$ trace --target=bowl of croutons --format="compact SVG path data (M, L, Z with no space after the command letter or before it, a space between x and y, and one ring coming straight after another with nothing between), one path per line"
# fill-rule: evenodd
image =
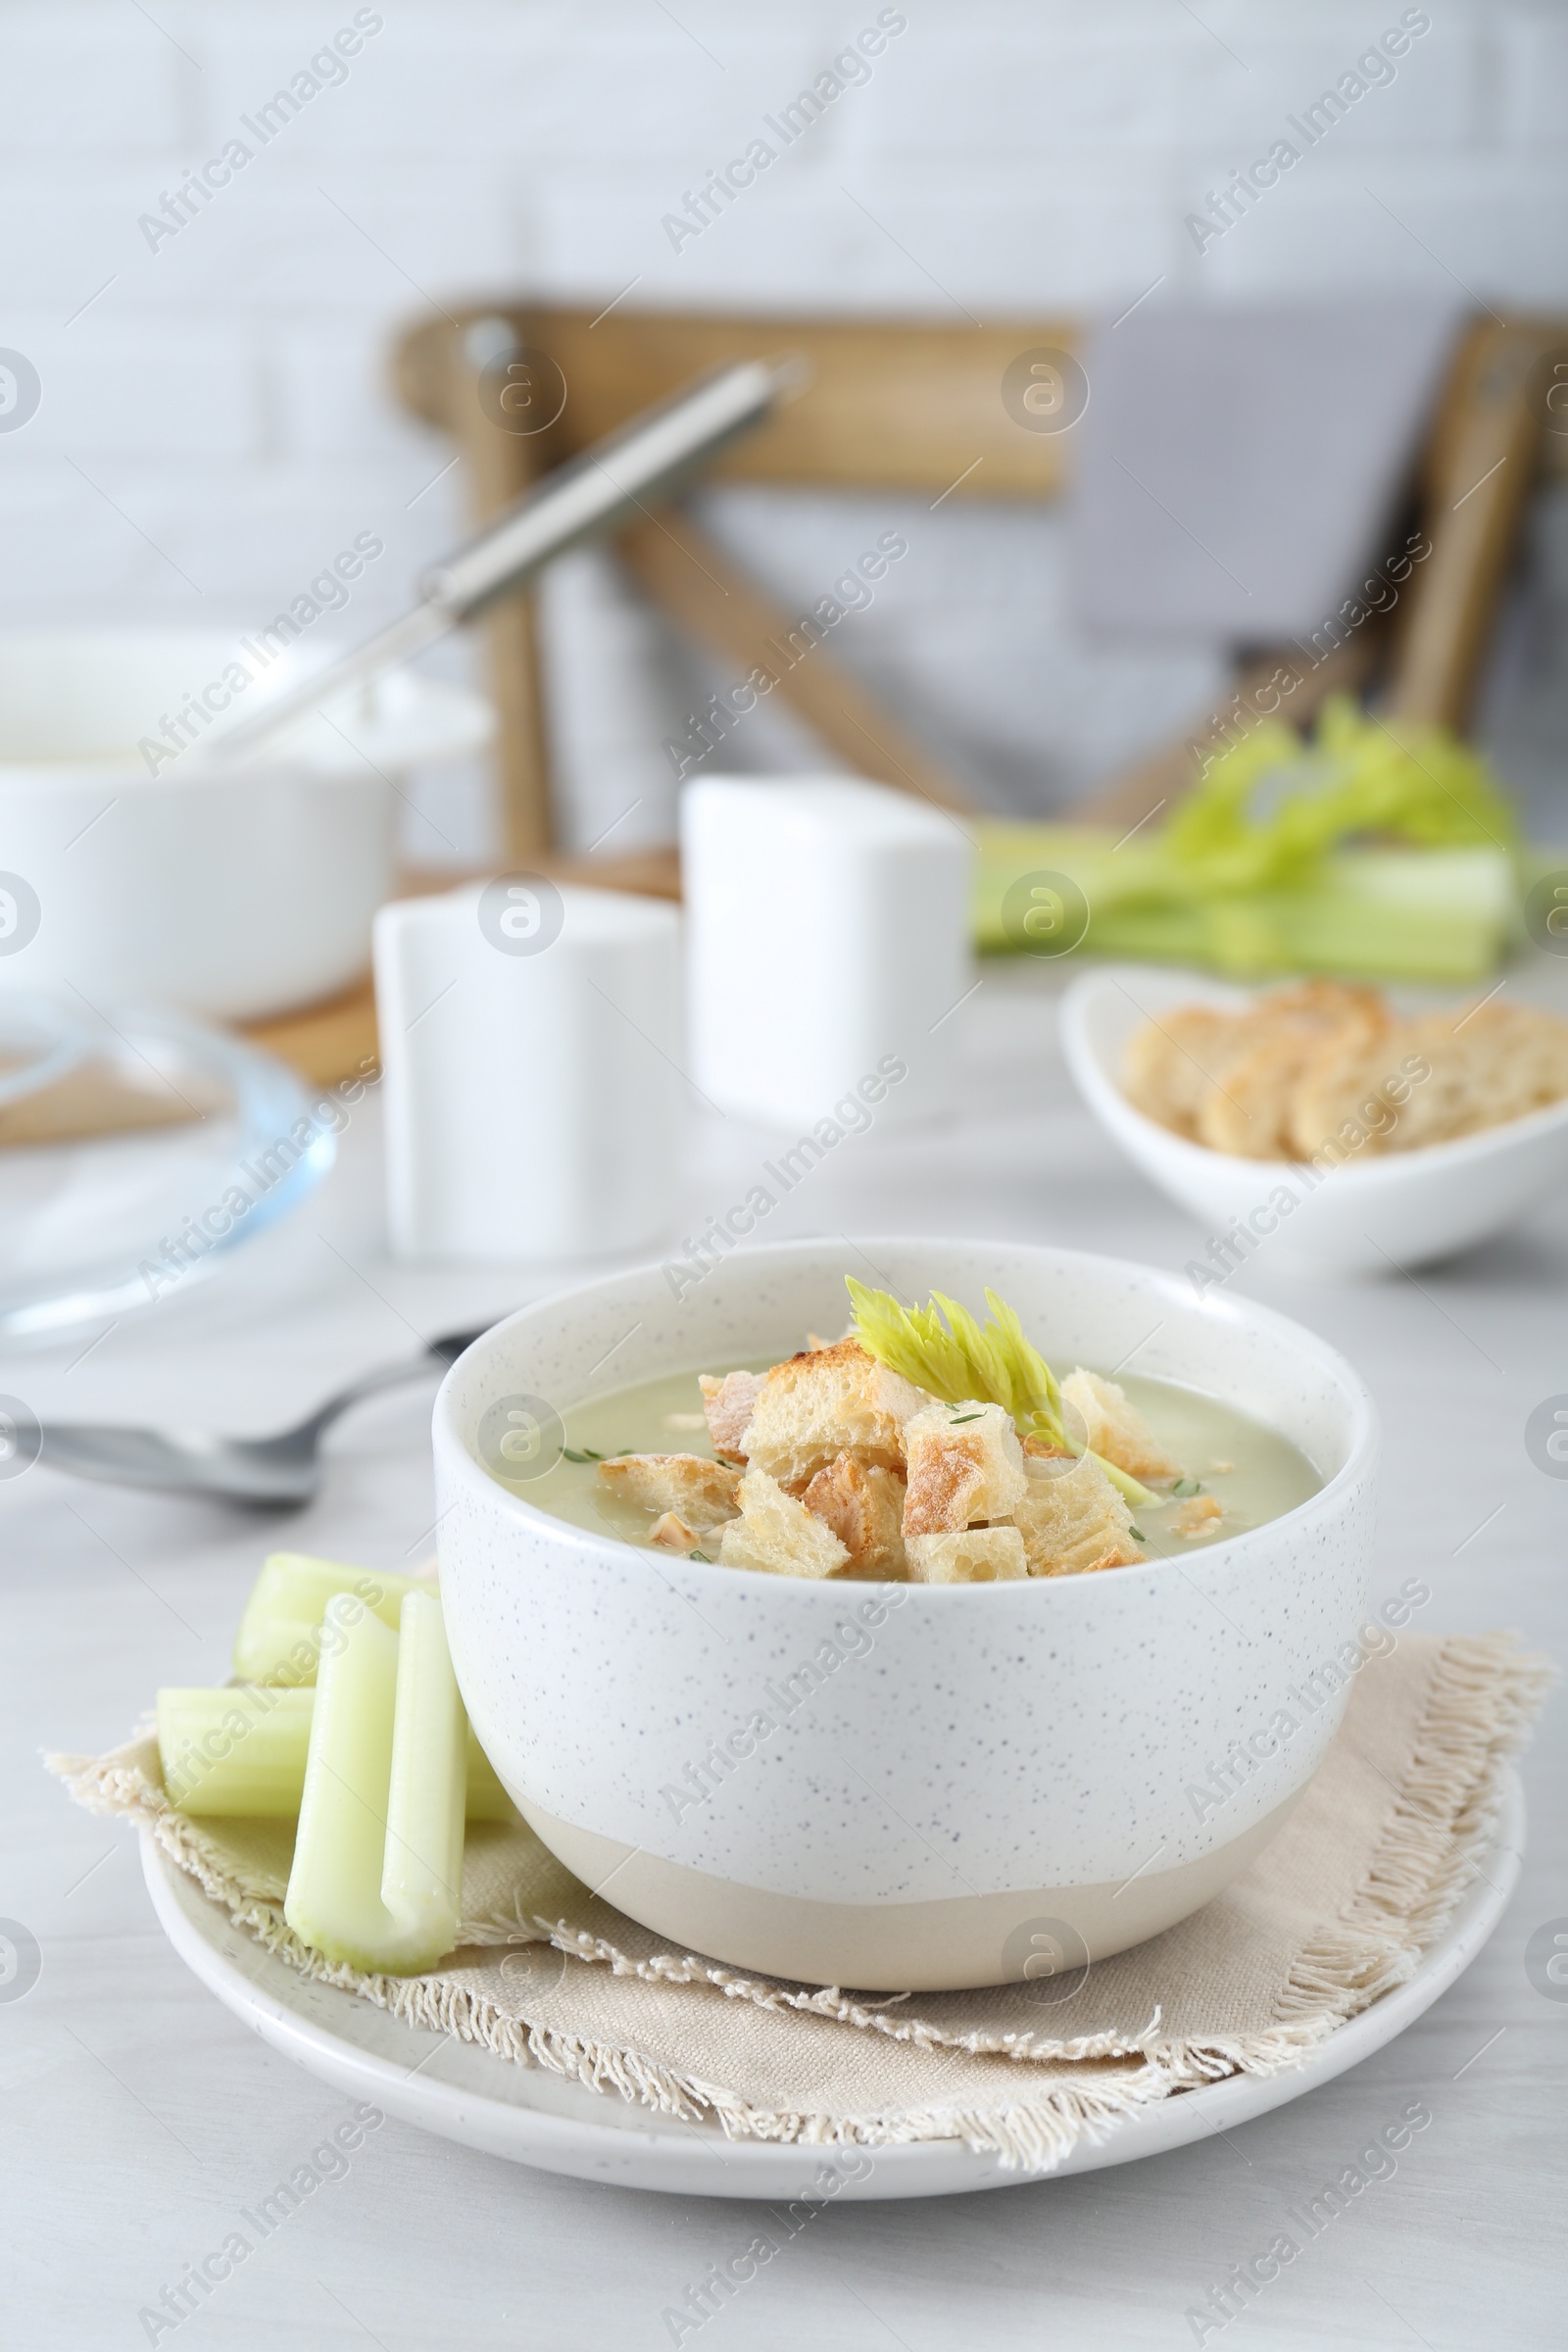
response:
M1508 1002L1501 986L1483 998L1402 1015L1379 990L1317 977L1254 993L1182 972L1133 967L1087 972L1065 993L1060 1017L1063 1054L1084 1101L1136 1166L1209 1229L1186 1270L1198 1291L1214 1288L1256 1252L1284 1273L1334 1275L1382 1274L1448 1256L1505 1229L1568 1178L1568 1021L1539 1005Z
M487 1333L449 1372L434 1410L441 1592L457 1677L478 1740L544 1846L609 1901L680 1948L794 1981L894 1990L989 1984L1087 1964L1155 1934L1208 1902L1274 1836L1326 1753L1360 1651L1378 1439L1371 1401L1352 1368L1312 1334L1248 1301L1199 1298L1181 1277L1069 1250L989 1243L891 1239L739 1248L622 1274L526 1308Z

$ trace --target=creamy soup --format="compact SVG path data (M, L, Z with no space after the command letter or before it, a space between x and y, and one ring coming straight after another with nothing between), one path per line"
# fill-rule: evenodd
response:
M1316 1493L1323 1483L1305 1457L1284 1438L1227 1404L1181 1385L1121 1373L1119 1384L1187 1474L1173 1490L1134 1508L1138 1536L1151 1554L1177 1558L1282 1516ZM713 1459L695 1372L667 1375L571 1408L563 1416L566 1452L535 1478L501 1478L500 1483L554 1516L647 1547L650 1513L607 1494L597 1476L597 1459L624 1452L687 1453ZM1190 1507L1199 1496L1213 1496L1223 1515L1204 1521ZM744 1368L765 1373L770 1360L749 1361ZM735 1367L720 1364L704 1368L719 1373ZM715 1536L705 1556L717 1554Z

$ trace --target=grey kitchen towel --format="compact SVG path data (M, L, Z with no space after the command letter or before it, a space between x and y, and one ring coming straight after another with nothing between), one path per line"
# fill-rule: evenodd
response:
M1071 526L1070 592L1078 620L1096 631L1260 645L1311 633L1381 557L1462 319L1452 305L1403 303L1206 309L1149 306L1097 332L1085 358L1091 395L1080 423Z

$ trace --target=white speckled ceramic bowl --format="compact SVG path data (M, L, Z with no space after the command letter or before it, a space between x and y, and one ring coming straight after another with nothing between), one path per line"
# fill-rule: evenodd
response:
M1444 1258L1504 1230L1568 1178L1568 1102L1560 1102L1476 1134L1411 1151L1352 1157L1330 1169L1226 1154L1173 1133L1138 1109L1122 1091L1121 1073L1127 1045L1146 1021L1192 1003L1237 1010L1252 994L1186 971L1128 967L1088 972L1074 982L1061 1002L1060 1032L1064 1056L1085 1102L1137 1167L1167 1195L1200 1218L1229 1250L1192 1263L1207 1281L1255 1249L1281 1272L1312 1276L1375 1276Z
M530 1824L570 1870L660 1935L734 1965L798 1980L889 1989L976 1985L1069 1970L1154 1935L1208 1901L1270 1839L1321 1760L1343 1709L1343 1673L1304 1686L1358 1635L1369 1560L1377 1431L1369 1396L1347 1362L1304 1329L1246 1301L1195 1298L1183 1279L1080 1252L995 1244L894 1240L866 1243L854 1268L914 1297L938 1287L979 1307L987 1284L1015 1305L1050 1359L1179 1380L1249 1411L1301 1447L1325 1481L1306 1504L1189 1558L1070 1579L962 1588L799 1581L666 1558L550 1517L491 1477L477 1453L481 1421L504 1398L541 1397L562 1408L661 1374L791 1353L808 1331L843 1327L845 1245L810 1242L737 1251L677 1300L655 1266L529 1307L487 1333L447 1375L434 1415L442 1591L457 1675L478 1736Z

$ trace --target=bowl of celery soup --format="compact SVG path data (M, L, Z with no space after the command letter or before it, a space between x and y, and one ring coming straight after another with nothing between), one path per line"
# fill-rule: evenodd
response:
M620 1909L685 1947L785 1978L890 1990L985 1984L1085 1964L1158 1933L1206 1903L1269 1841L1318 1766L1340 1718L1365 1603L1377 1446L1376 1416L1353 1369L1308 1331L1247 1300L1198 1299L1179 1277L1072 1251L990 1243L872 1239L749 1249L709 1266L648 1267L532 1306L494 1328L452 1368L434 1410L441 1583L453 1661L473 1728L508 1790L548 1847Z

